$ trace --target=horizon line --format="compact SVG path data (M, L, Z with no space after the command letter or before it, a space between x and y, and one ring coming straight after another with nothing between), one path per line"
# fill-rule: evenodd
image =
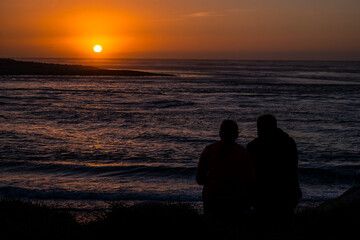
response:
M138 60L176 60L199 61L259 61L257 62L264 61L270 61L274 62L275 61L282 62L286 61L295 62L360 62L360 58L359 60L341 59L310 59L273 59L249 59L243 58L245 59L237 58L170 58L160 57L156 58L144 57L95 57L97 58L91 57L0 57L0 59L87 59L98 60L115 59Z

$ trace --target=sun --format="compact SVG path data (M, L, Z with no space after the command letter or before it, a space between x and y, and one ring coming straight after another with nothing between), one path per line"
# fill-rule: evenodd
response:
M99 45L95 45L93 49L95 51L93 52L100 53L102 51L102 47Z

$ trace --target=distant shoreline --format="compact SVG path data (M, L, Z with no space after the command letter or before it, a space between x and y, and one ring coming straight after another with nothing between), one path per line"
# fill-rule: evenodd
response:
M59 64L49 63L44 63L28 61L19 61L17 60L0 58L0 75L69 75L92 76L173 76L168 74L145 72L141 71L127 70L115 70L103 69L90 66L76 65Z

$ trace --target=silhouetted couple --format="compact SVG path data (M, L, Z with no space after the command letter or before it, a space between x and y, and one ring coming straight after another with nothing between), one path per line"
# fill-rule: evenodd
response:
M277 127L277 122L275 117L271 115L264 115L259 117L257 123L258 137L249 143L246 149L235 142L238 137L238 127L235 121L229 120L224 120L221 125L219 134L221 140L205 147L201 155L198 166L196 179L198 184L203 185L203 193L204 213L216 216L227 217L240 217L253 208L258 215L282 215L291 214L297 205L301 195L297 174L298 156L296 145L293 139L287 134Z

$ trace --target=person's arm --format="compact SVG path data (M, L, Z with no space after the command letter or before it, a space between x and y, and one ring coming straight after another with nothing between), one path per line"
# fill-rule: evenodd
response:
M199 160L196 176L196 180L199 185L206 185L208 180L208 162L207 153L207 149L205 148L202 153Z
M298 175L298 152L296 144L294 140L294 139L291 138L291 158L293 162L293 176L294 188L296 188L296 198L299 199L302 197L302 193L299 182Z

